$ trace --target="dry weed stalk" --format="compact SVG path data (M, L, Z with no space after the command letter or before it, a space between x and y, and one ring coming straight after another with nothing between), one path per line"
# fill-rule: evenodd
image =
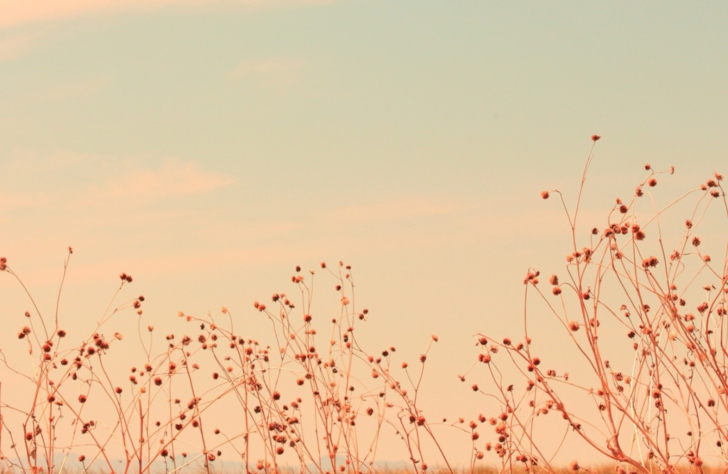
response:
M0 348L0 458L6 470L53 473L67 471L72 452L84 469L143 474L162 466L166 472L215 471L222 459L240 462L246 472L375 472L379 444L386 431L400 437L414 472L456 471L433 431L433 423L418 402L429 349L438 340L435 335L415 367L394 360L395 346L374 355L361 347L355 335L369 311L356 309L351 268L340 262L334 271L322 263L320 268L334 279L338 303L330 316L313 315L314 271L304 274L299 266L291 277L295 295L273 294L269 303L255 302L256 312L270 322L273 340L266 344L242 335L242 323L225 307L217 317L180 314L188 333L166 334L163 349L154 351L154 326L142 322L143 295L113 307L132 277L122 272L120 285L92 331L75 346L61 324L60 296L72 251L70 247L53 316L44 317L27 288L2 257L0 271L18 280L33 307L17 336L34 370L23 371L18 347ZM709 455L728 466L728 388L727 255L719 261L706 254L697 230L714 216L708 213L714 202L722 203L721 219L728 215L728 207L719 174L644 219L637 211L639 201L647 199L661 174L646 164L647 175L628 202L618 198L603 228L592 228L585 243L578 219L587 173L593 157L593 145L587 160L574 210L570 212L559 191L543 191L542 199L558 194L569 222L571 241L565 276L551 275L547 291L538 271L530 270L524 280L523 338L514 340L477 334L478 360L460 380L482 370L490 381L469 387L499 406L493 416L479 415L468 422L461 418L451 425L473 449L467 472L563 472L553 462L555 448L541 438L556 426L574 435L598 454L616 463L616 473L676 472L681 465L702 473ZM545 366L553 353L536 354L542 342L531 331L531 297L538 298L583 366L574 373ZM129 342L111 328L117 315L136 311L141 351L126 356L137 361L122 375L108 361L108 353ZM695 197L678 243L668 248L662 222L669 211ZM9 378L24 395L19 403L6 396ZM491 425L496 439L486 442L479 432ZM495 453L496 469L485 465L488 452ZM567 469L585 470L576 460ZM550 336L549 350L561 343ZM111 451L122 454L121 464L111 455ZM554 362L569 366L572 358Z
M356 311L351 268L341 263L335 272L322 263L321 268L335 279L339 305L330 318L318 317L318 329L312 311L314 271L304 277L299 266L291 279L296 290L295 303L282 292L272 295L270 305L255 302L255 310L270 321L274 338L269 345L239 335L242 324L224 307L220 318L179 315L193 333L166 335L163 350L153 352L153 326L142 323L143 295L110 309L132 277L124 273L112 302L91 333L78 347L68 347L69 334L60 326L58 306L51 321L45 319L26 288L35 313L26 313L28 324L17 334L36 370L27 375L11 361L21 352L16 348L1 350L3 368L22 382L29 395L20 405L7 403L0 392L0 455L6 469L27 472L63 472L73 451L84 469L145 473L164 465L165 472L196 471L201 467L210 474L220 458L241 462L248 472L279 472L293 466L300 472L364 472L373 470L382 429L392 429L402 440L415 470L427 470L426 460L448 464L417 401L427 353L422 355L416 381L411 380L404 362L402 371L392 368L394 346L373 357L357 344L355 327L367 318L368 310ZM104 337L116 315L128 310L136 311L142 352L126 356L128 361L141 358L125 375L107 367L108 353L125 342L119 331L111 338ZM0 269L25 286L3 257ZM110 451L123 454L122 467L116 466ZM425 453L427 443L437 447L436 454ZM398 382L395 372L409 381ZM232 430L226 420L235 419Z
M636 211L640 200L650 199L661 175L674 173L674 168L660 173L645 165L648 176L638 185L630 201L617 199L604 227L585 232L577 224L587 173L599 135L595 135L582 178L574 211L570 211L559 191L543 191L542 199L558 194L570 224L571 240L565 275L553 275L544 283L538 270L530 270L524 280L524 338L515 341L482 335L477 336L482 350L474 367L483 365L495 389L490 391L503 408L499 417L490 418L497 439L485 448L497 452L504 470L521 469L555 471L551 463L554 453L545 451L543 440L544 428L575 434L596 454L616 462L616 473L677 472L679 467L701 472L708 459L728 466L727 442L728 330L726 295L728 291L728 256L716 259L703 252L698 230L708 220L724 220L728 213L721 175L717 173L704 183L658 210L646 219ZM528 304L533 296L542 301L542 308L553 316L553 324L561 327L561 337L528 332L533 323L533 306ZM693 198L680 238L673 247L668 247L664 221L669 210L686 205ZM553 350L571 344L573 359L554 360L543 354L554 366L545 367L535 352L546 348ZM516 382L502 369L505 361L514 369ZM576 359L582 366L576 373L568 374ZM576 460L570 466L575 471L583 469ZM708 213L719 202L718 213Z

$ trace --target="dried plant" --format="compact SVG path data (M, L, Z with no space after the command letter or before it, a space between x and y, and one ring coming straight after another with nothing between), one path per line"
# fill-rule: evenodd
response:
M189 333L166 335L163 350L153 353L154 326L142 324L142 295L105 312L89 336L78 346L67 347L71 335L62 329L57 307L53 318L47 321L28 292L35 313L26 312L27 324L17 335L36 369L32 374L25 373L13 362L23 351L19 348L2 348L3 382L13 377L27 395L19 406L0 398L0 453L6 469L27 472L62 472L73 451L84 469L144 473L164 464L166 472L203 469L210 473L221 456L240 462L249 471L276 472L293 467L300 472L361 472L373 470L382 429L399 436L415 470L426 470L428 461L449 465L417 400L429 350L422 354L413 380L406 362L396 369L393 346L374 356L362 350L356 338L356 327L367 319L368 309L356 310L352 269L342 263L333 272L322 262L322 270L335 280L339 306L329 318L312 315L314 271L305 277L298 266L292 280L296 297L276 292L268 304L254 302L255 311L271 322L271 341L264 343L238 335L242 325L226 307L218 318L178 314ZM125 360L140 359L124 373L109 367L108 355L126 342L118 331L110 339L104 336L120 313L136 311L142 352L125 356ZM109 307L133 278L122 272L121 283ZM3 258L2 271L23 283ZM123 453L122 468L116 467L110 452ZM222 427L232 417L236 428ZM430 447L436 448L432 455L424 452ZM70 248L63 277L72 253ZM406 381L398 381L395 372Z
M529 270L524 281L523 337L515 340L478 334L481 352L475 365L493 381L487 394L499 400L501 415L490 419L496 438L485 447L496 452L504 469L555 470L552 460L555 453L544 450L544 429L553 437L577 436L596 456L616 462L616 472L673 472L685 468L701 471L706 462L728 465L726 418L728 410L726 294L728 290L727 255L715 259L703 251L699 228L713 226L728 216L721 174L717 174L660 209L651 195L661 176L674 174L674 167L662 173L645 164L646 176L629 200L617 199L602 228L584 229L578 226L581 200L596 141L601 137L595 135L582 178L576 205L570 210L559 191L543 191L542 198L558 195L569 222L571 241L563 274L550 276L544 283L538 270ZM561 327L560 338L549 331L548 340L530 330L534 314L550 313L552 326ZM640 200L651 199L654 211L646 217L637 212ZM555 361L548 353L566 346L571 346L570 356ZM689 212L678 220L682 229L671 242L675 212ZM574 472L583 469L577 460L570 465ZM541 301L538 311L529 302L534 298ZM550 365L543 363L537 351Z
M476 407L482 414L450 423L425 413L419 397L429 351L438 339L434 334L416 364L395 360L395 346L374 353L362 347L357 337L370 312L356 307L352 267L342 264L306 273L296 266L290 294L274 293L268 302L254 302L254 314L269 321L271 330L264 342L242 335L244 325L225 307L217 317L179 314L180 330L165 336L160 350L154 327L143 321L143 295L118 303L134 279L124 272L109 305L86 335L67 333L59 306L63 284L73 251L69 247L56 304L50 315L42 310L4 257L0 259L0 272L18 281L32 307L19 327L17 347L0 347L0 458L6 471L42 473L95 470L103 472L218 472L223 459L239 463L246 472L379 472L377 451L385 436L398 438L414 472L457 471L432 427L443 424L473 450L468 464L460 470L471 472L573 472L585 469L578 460L557 467L554 458L569 437L577 438L597 458L613 462L616 473L702 471L715 464L728 465L728 380L727 313L728 255L715 260L703 249L720 233L698 234L728 216L722 176L718 174L663 207L656 206L652 189L675 169L659 172L646 165L647 174L629 200L617 199L601 228L582 229L580 211L587 174L599 136L594 135L573 211L557 190L541 192L543 200L558 195L569 223L570 241L565 272L542 282L539 270L529 270L524 280L523 336L515 339L477 334L478 359L460 379L477 379L468 389L483 396ZM313 306L316 272L334 281L336 302L330 315L317 314ZM137 315L137 337L125 338L115 325L121 313ZM686 212L677 241L671 242L674 212ZM640 202L650 199L654 211L644 218ZM546 312L557 331L542 331ZM121 370L110 354L118 354L125 365ZM482 433L493 429L493 439ZM604 472L603 465L589 471Z

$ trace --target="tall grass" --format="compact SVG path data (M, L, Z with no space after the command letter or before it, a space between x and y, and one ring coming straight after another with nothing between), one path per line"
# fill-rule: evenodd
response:
M217 316L199 317L180 313L179 331L164 336L161 349L154 327L142 323L144 296L123 300L134 280L124 272L108 307L85 334L67 334L57 301L49 313L42 311L6 258L0 259L0 271L17 282L33 308L19 325L17 346L0 348L0 457L6 471L61 472L78 469L106 472L216 472L223 459L238 462L246 472L376 472L380 443L394 435L413 472L457 470L433 426L450 425L452 434L471 447L470 461L461 471L478 472L584 471L576 455L568 467L553 462L567 437L576 437L592 452L584 457L612 462L618 474L692 469L701 471L709 464L726 464L728 396L726 298L728 287L727 256L708 256L699 230L705 222L728 217L720 174L644 217L637 210L671 169L660 173L646 164L646 176L629 199L618 199L600 228L582 229L580 210L587 174L598 138L595 134L575 203L570 207L557 190L543 191L542 198L558 197L566 215L571 237L564 271L545 279L533 268L524 277L523 334L515 339L478 334L476 362L461 378L467 388L483 395L479 416L450 423L424 414L419 399L429 351L438 338L434 335L416 363L397 362L395 346L375 353L361 346L357 337L369 314L356 303L353 270L342 262L306 272L297 267L291 278L291 290L254 303L254 310L271 324L268 342L245 337L241 320L224 307ZM315 314L312 304L321 274L335 286L337 304L330 314ZM137 313L139 353L129 354L115 323L120 316ZM669 211L689 208L679 240L666 242ZM561 331L533 331L533 313L550 315L550 326ZM126 365L122 370L109 360L117 352ZM569 345L573 358L553 357ZM69 248L63 280L74 252Z

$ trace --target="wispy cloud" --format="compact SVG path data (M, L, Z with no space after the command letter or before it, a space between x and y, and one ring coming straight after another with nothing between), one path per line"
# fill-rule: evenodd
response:
M58 196L63 195L66 180L58 178L62 176L78 176L77 169L87 163L89 157L81 154L65 152L56 152L44 154L39 154L32 150L18 148L13 150L0 160L0 175L4 176L3 188L0 192L0 212L35 209L44 207L58 203Z
M27 54L35 48L37 44L37 37L33 35L21 34L16 34L3 37L0 37L0 63L11 61Z
M300 59L280 58L274 58L263 60L245 60L228 73L228 77L232 79L240 79L252 76L265 76L289 74L299 68L302 62Z
M108 77L91 77L86 79L78 81L69 81L59 82L51 86L46 90L35 95L35 99L42 101L61 101L81 99L95 95L105 89L111 81Z
M283 57L258 60L250 59L244 60L227 73L227 78L232 81L256 81L276 88L280 90L284 90L294 85L298 82L300 75L300 71L304 63L303 59L297 58L288 58Z
M200 162L169 159L149 164L139 159L58 151L45 154L19 149L13 151L8 158L0 167L0 173L13 179L3 192L11 192L1 200L0 209L30 208L48 204L68 208L84 208L104 206L111 201L122 201L130 205L144 204L145 207L159 201L207 193L233 185L236 181L233 177L204 168Z
M466 202L439 199L417 196L363 205L343 207L331 210L326 213L326 217L332 220L370 224L374 222L383 222L399 220L404 220L421 217L431 217L447 215L459 215L473 209L473 205Z
M185 162L174 160L168 160L158 167L135 169L109 179L103 187L102 196L112 198L128 198L132 193L135 200L148 201L199 194L227 187L235 183L235 179L221 173L204 170L198 162L191 161Z
M27 178L29 174L37 175L43 173L55 173L75 167L79 166L92 160L92 156L74 152L62 151L58 151L50 153L39 153L31 149L17 148L12 150L0 169L5 175Z
M33 208L47 204L50 199L48 196L41 194L30 194L32 193L21 194L11 193L0 191L0 213L3 213Z
M40 0L31 2L14 2L5 4L0 11L0 27L13 27L32 23L45 22L87 15L93 15L106 14L129 11L141 11L157 9L172 4L186 4L191 2L180 0L73 0L69 1Z
M210 6L243 6L260 8L264 7L320 5L334 2L338 0L59 0L35 0L31 1L4 2L0 8L0 28L10 28L35 23L49 22L84 16L106 15L131 12L136 13L143 13L169 7L176 7L182 9L196 8Z

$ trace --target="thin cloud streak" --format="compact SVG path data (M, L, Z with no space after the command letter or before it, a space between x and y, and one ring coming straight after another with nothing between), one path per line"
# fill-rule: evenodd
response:
M146 208L156 202L209 193L234 185L238 181L233 176L207 169L199 161L184 161L173 159L163 160L154 165L144 163L139 159L59 151L47 154L39 154L32 150L16 149L11 152L8 160L0 166L0 174L15 177L17 181L35 183L30 187L20 187L0 203L0 209L6 210L35 208L49 205L55 209L77 210L103 207L113 201L124 201L129 209L142 202ZM79 175L85 177L78 183ZM12 181L8 188L14 188Z
M147 168L133 170L110 180L103 186L99 196L109 198L127 198L131 195L137 200L145 202L169 198L175 198L204 193L224 188L236 183L234 178L220 173L203 170L198 162L181 162L170 159L157 168Z
M79 81L70 81L60 82L50 87L45 91L35 95L35 99L41 102L50 101L68 101L87 98L97 94L102 91L109 85L111 81L109 77L94 77Z
M3 173L8 175L19 176L26 178L30 175L36 175L46 173L56 173L69 172L70 169L80 166L93 160L93 156L80 153L64 151L57 151L50 153L41 154L32 149L22 148L14 148L9 154L8 160L6 160L0 168Z
M51 202L51 198L42 194L32 193L34 194L26 193L27 194L9 193L0 191L0 212L5 213L14 211L30 209L40 207L46 205Z
M333 3L340 0L71 0L67 1L45 0L38 0L30 2L13 2L7 3L0 8L0 29L12 28L30 24L50 22L85 16L95 16L128 13L145 13L171 7L185 9L215 6L243 6L259 8L285 6L313 6Z
M245 60L228 73L228 78L233 79L240 79L252 76L278 76L290 74L302 66L302 60L298 59L282 58L272 58L264 60Z
M300 82L301 71L305 62L299 58L293 58L279 57L258 60L252 59L247 59L241 62L226 74L226 78L232 83L250 81L265 86L272 87L279 92L285 92Z
M382 222L415 218L462 214L471 210L475 207L472 203L449 200L442 200L425 197L410 197L378 203L344 207L331 210L326 213L326 218L339 222L344 221L362 223Z
M17 34L0 38L0 63L9 62L22 57L34 50L37 45L37 39L34 35Z

